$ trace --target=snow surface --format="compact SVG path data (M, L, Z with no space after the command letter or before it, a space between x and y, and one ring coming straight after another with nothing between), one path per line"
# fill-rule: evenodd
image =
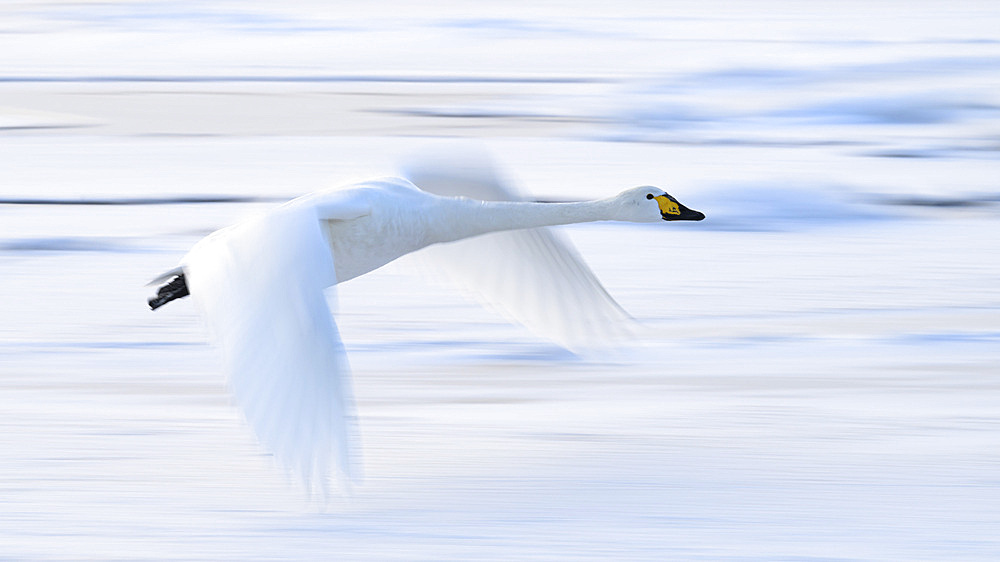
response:
M997 560L1000 547L1000 8L985 2L813 2L441 3L430 9L394 2L346 10L325 2L51 2L30 0L0 9L0 559L689 560ZM202 235L280 200L336 183L389 174L412 151L470 145L487 149L519 189L545 200L604 196L634 185L656 184L709 216L705 222L649 226L600 224L563 227L616 299L645 326L634 342L605 357L574 357L417 272L406 259L340 287L338 323L353 367L363 445L364 483L326 503L306 497L260 450L226 394L217 358L187 300L148 312L146 281L170 267ZM252 198L241 202L191 203L215 196Z

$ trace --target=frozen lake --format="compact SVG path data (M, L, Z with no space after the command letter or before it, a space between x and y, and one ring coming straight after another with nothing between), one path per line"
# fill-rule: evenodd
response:
M814 3L773 2L555 7L493 3L335 12L319 1L277 8L263 2L30 2L0 8L0 552L3 559L658 560L997 560L1000 548L1000 10L979 3ZM149 312L147 281L176 262L200 237L254 211L313 189L394 172L412 151L471 146L489 151L513 184L536 198L597 198L634 185L657 184L709 217L702 223L651 225L591 224L560 228L643 330L608 356L576 357L456 293L405 259L340 287L338 323L351 359L363 449L364 483L323 503L305 496L261 451L228 398L219 363L189 301Z

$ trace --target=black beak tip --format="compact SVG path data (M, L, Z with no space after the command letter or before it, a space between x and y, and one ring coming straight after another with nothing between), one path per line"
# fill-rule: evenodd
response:
M682 208L680 215L670 215L661 213L664 221L701 221L706 218L705 214L701 212L686 208Z

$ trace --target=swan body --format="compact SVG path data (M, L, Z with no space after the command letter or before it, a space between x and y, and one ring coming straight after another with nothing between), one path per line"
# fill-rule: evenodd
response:
M353 402L345 353L324 291L422 248L439 263L452 262L458 280L484 293L486 300L503 303L514 318L569 347L592 340L614 323L628 318L571 248L541 226L605 220L637 222L704 219L704 214L687 208L656 187L633 188L611 198L587 202L549 203L503 200L513 198L493 180L445 173L416 173L412 176L425 190L402 178L385 178L302 196L266 214L215 232L195 245L176 268L159 279L181 274L171 285L187 289L223 353L230 389L264 447L308 485L324 484L335 467L347 481L357 478ZM464 192L485 197L477 199L453 195Z

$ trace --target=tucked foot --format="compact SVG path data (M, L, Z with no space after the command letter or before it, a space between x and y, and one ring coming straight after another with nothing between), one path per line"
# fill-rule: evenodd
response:
M189 291L186 283L184 273L178 275L172 280L163 286L159 288L156 297L148 299L148 303L151 309L154 310L173 300L185 297L189 295Z

